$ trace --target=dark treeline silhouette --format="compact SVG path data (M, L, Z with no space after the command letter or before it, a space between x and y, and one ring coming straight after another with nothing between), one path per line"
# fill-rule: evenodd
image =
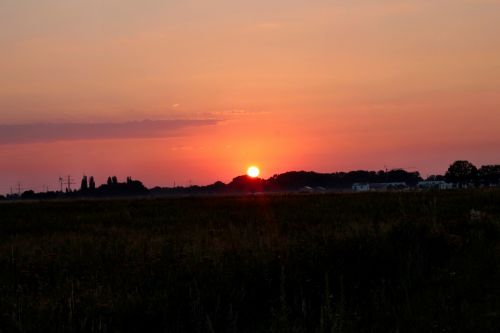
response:
M184 194L199 193L211 194L214 193L237 193L299 191L305 187L319 188L323 190L340 190L351 189L354 183L376 183L399 182L405 183L411 186L415 186L418 182L423 180L418 172L410 172L400 169L386 171L358 171L331 173L320 173L309 171L293 171L273 176L269 179L251 178L245 175L239 176L235 178L228 184L218 182L211 185L202 187L198 186L186 187L164 188L156 187L151 190L152 195Z
M46 199L72 198L93 197L116 197L139 196L145 196L149 194L149 190L138 180L134 180L130 177L127 177L126 182L120 183L116 176L109 177L107 183L97 187L93 176L88 177L84 175L82 178L80 188L79 190L73 190L69 191L67 188L65 192L59 191L55 192L54 191L35 193L34 191L30 190L23 192L20 197L17 195L10 195L9 198L14 199L23 199L27 200Z
M468 161L455 161L449 168L445 175L445 179L450 182L456 183L462 186L467 183L477 181L478 171L477 167Z
M296 191L306 188L325 190L348 190L352 189L353 184L360 183L374 184L379 183L403 183L412 188L417 187L418 183L424 180L418 172L409 172L403 169L371 171L360 170L347 172L325 173L320 173L309 171L293 171L275 175L268 179L252 178L245 175L234 178L230 183L226 184L219 182L206 186L199 186L166 188L156 187L150 190L152 195L177 195L200 194L246 193L265 192ZM447 182L455 184L457 188L474 186L479 187L500 185L500 165L486 165L478 169L471 163L467 161L456 161L449 168L445 175L430 175L425 181Z
M132 180L132 177L127 177L126 182L122 183L118 182L117 178L118 177L114 176L109 178L107 184L103 184L98 188L94 190L96 196L106 197L109 196L136 196L147 195L149 192L147 188L140 181L136 180Z
M89 179L87 185L87 177L83 175L82 183L80 191L76 192L76 195L80 195L98 197L128 196L134 196L147 195L149 192L147 188L141 182L137 180L133 180L132 177L127 177L125 182L120 183L116 176L112 176L108 177L106 184L103 184L97 188L96 187L94 178L91 176Z
M271 186L293 190L305 186L322 187L336 189L349 188L355 183L382 183L403 182L411 186L415 186L422 179L419 172L410 172L400 169L395 169L387 172L383 171L365 171L361 170L348 172L341 172L328 174L324 174L312 172L288 172L284 174L272 176L269 180Z
M481 186L496 185L500 184L500 165L485 165L478 168L468 161L462 160L453 163L449 168L444 177L449 182L458 184L460 188L465 185Z
M5 197L0 195L0 200L13 199L44 199L100 197L153 196L176 195L210 194L273 192L300 191L305 188L324 190L347 190L352 188L353 184L368 184L389 183L405 184L411 188L416 187L423 179L419 172L411 172L401 169L372 171L359 170L347 172L325 173L320 173L309 171L293 171L275 175L267 179L249 177L245 175L236 177L228 184L219 181L207 186L200 186L196 185L187 187L178 186L169 188L155 187L149 190L140 181L127 177L126 182L119 182L116 176L110 176L105 183L97 187L94 177L83 176L79 190L35 193L31 190L26 191L20 195L12 194ZM500 186L500 165L485 165L478 168L468 161L462 160L453 162L444 175L431 175L425 180L432 182L444 182L453 183L455 188Z

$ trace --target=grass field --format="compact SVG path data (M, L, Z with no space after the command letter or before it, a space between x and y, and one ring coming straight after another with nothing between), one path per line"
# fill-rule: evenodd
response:
M500 325L500 190L471 190L467 191L217 197L161 199L67 201L0 203L0 332L394 332L499 332Z

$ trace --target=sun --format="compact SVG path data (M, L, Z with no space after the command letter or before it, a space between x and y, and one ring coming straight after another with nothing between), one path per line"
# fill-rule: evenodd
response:
M260 169L256 166L250 166L247 170L247 175L252 178L254 178L258 177L260 173Z

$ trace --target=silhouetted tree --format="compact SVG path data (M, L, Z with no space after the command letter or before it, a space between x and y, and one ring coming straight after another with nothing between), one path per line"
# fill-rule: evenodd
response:
M33 190L28 190L24 192L23 192L21 196L22 199L33 199L35 198L35 194Z
M431 175L427 177L426 181L444 181L446 180L445 176L441 175Z
M423 180L420 176L420 172L408 172L402 169L394 169L385 173L385 180L380 180L387 182L404 182L409 185L411 186L415 186L418 182Z
M87 191L88 189L88 183L87 176L85 175L82 177L81 186L80 190L83 191Z
M112 184L114 185L118 184L118 181L116 176L113 176L112 179Z
M236 192L246 192L250 193L257 192L264 190L264 186L266 181L260 178L252 178L246 175L242 175L234 178L231 183L228 184L228 190Z
M445 176L447 181L460 184L461 186L472 181L476 178L478 172L477 167L468 161L464 160L460 160L454 162L449 168Z
M89 189L92 191L94 191L96 187L95 185L95 181L93 176L90 176L89 183Z
M500 165L486 165L481 167L478 171L478 178L480 183L484 185L496 185L500 184Z
M108 177L107 181L107 185L111 186L112 184L112 178L110 177Z

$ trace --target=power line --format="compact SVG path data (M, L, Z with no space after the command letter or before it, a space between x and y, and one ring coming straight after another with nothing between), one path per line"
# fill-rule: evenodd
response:
M21 182L17 182L17 188L18 194L20 197L21 193L21 189L22 190L21 186Z
M67 186L66 189L69 193L70 192L72 191L71 186L72 185L76 184L73 180L71 176L69 174L66 179L67 180L63 179L65 178L59 177L60 189L60 191L63 192L63 185L65 185Z
M63 192L63 181L64 181L62 177L59 177L60 191L61 192Z
M10 186L10 195L13 196L16 194L20 196L21 196L22 193L21 193L24 189L21 184L21 182L17 182L14 186Z
M71 185L76 183L74 182L73 182L71 177L69 174L67 177L67 181L66 183L68 187L68 191L71 192Z

